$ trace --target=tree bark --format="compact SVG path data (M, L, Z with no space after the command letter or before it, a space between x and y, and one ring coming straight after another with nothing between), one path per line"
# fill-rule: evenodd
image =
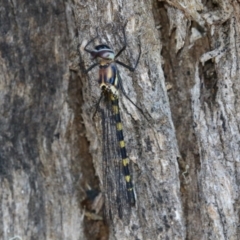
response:
M166 1L53 1L3 1L0 10L0 180L1 184L0 195L0 239L7 239L140 239L240 239L239 224L239 136L239 34L240 18L239 1L192 2ZM128 97L141 108L144 115L121 93L120 106L124 132L136 197L136 205L121 220L117 214L109 221L104 214L104 201L107 202L103 181L102 163L103 159L101 118L92 118L95 105L101 93L97 83L98 73L96 68L87 75L81 69L81 63L86 67L92 64L89 54L82 51L87 41L96 36L96 26L100 37L94 41L90 48L99 43L108 44L116 53L121 49L123 41L122 28L126 22L127 48L119 59L126 64L133 65L138 55L140 41L142 53L136 72L131 73L124 68L119 67L123 85Z

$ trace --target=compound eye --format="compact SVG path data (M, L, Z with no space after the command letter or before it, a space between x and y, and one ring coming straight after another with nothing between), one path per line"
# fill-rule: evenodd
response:
M114 57L114 53L111 52L107 52L102 54L102 58L108 59L109 60L113 60L115 56Z

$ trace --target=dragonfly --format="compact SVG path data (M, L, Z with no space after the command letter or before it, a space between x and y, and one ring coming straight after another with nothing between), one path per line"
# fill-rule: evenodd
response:
M98 82L101 91L101 95L97 103L95 112L93 113L93 119L99 109L100 102L104 101L109 108L111 108L111 114L107 116L110 120L108 120L115 123L115 130L118 143L118 146L121 157L122 170L125 181L125 187L127 195L127 201L130 206L134 206L136 202L132 180L129 169L129 160L126 149L123 132L123 125L121 119L120 113L119 102L120 90L127 98L127 99L139 109L141 110L127 95L124 90L122 80L120 76L117 64L127 69L132 72L134 72L139 62L141 54L141 47L139 43L139 52L138 57L134 66L130 66L116 59L123 53L127 46L126 32L125 31L127 23L123 26L123 32L124 42L123 46L116 55L108 45L102 44L98 45L92 50L88 49L88 47L93 41L99 37L98 30L97 31L97 36L88 41L85 47L84 46L84 51L88 52L91 55L92 59L97 61L86 69L84 67L84 72L87 73L93 69L98 66L99 69ZM103 128L106 128L103 131L105 135L110 135L105 132L113 131L107 128L103 123ZM105 149L111 150L110 146L105 146ZM103 122L105 122L106 116L102 116ZM105 161L114 161L108 157ZM113 144L112 142L108 140L107 145ZM111 169L105 171L107 175L111 170ZM122 182L116 177L115 181ZM102 140L106 142L106 137ZM117 196L117 201L121 201ZM102 155L106 154L105 150Z

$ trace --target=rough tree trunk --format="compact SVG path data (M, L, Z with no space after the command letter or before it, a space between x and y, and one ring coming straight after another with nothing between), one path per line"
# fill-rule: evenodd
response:
M240 239L239 217L239 144L240 140L239 127L240 107L238 94L240 90L239 55L240 7L237 1L215 1L211 2L189 1L77 1L3 1L0 6L0 180L0 238L5 240L14 239L144 239ZM128 47L121 57L122 62L133 65L138 53L138 43L141 42L142 54L136 73L131 73L120 67L124 88L129 96L150 119L146 119L123 95L120 103L125 139L130 160L137 201L136 207L132 208L128 222L113 215L112 223L104 219L101 194L103 189L101 120L92 118L95 103L101 94L96 82L98 72L94 70L88 74L83 74L79 66L78 44L81 51L82 60L85 66L91 65L90 56L82 51L87 41L96 35L96 27L99 27L101 42L109 45L117 52L122 46L122 27L128 19L127 30Z

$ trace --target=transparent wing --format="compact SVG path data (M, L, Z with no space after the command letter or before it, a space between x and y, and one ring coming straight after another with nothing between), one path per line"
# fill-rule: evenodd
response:
M100 113L102 121L102 157L103 155L102 163L103 185L103 191L105 199L105 214L108 221L112 221L116 216L127 222L130 215L131 207L128 202L127 195L126 183L124 177L122 163L122 156L121 158L119 143L117 137L116 127L116 123L115 118L112 111L112 104L108 96L105 96L101 103L100 102L98 113Z

